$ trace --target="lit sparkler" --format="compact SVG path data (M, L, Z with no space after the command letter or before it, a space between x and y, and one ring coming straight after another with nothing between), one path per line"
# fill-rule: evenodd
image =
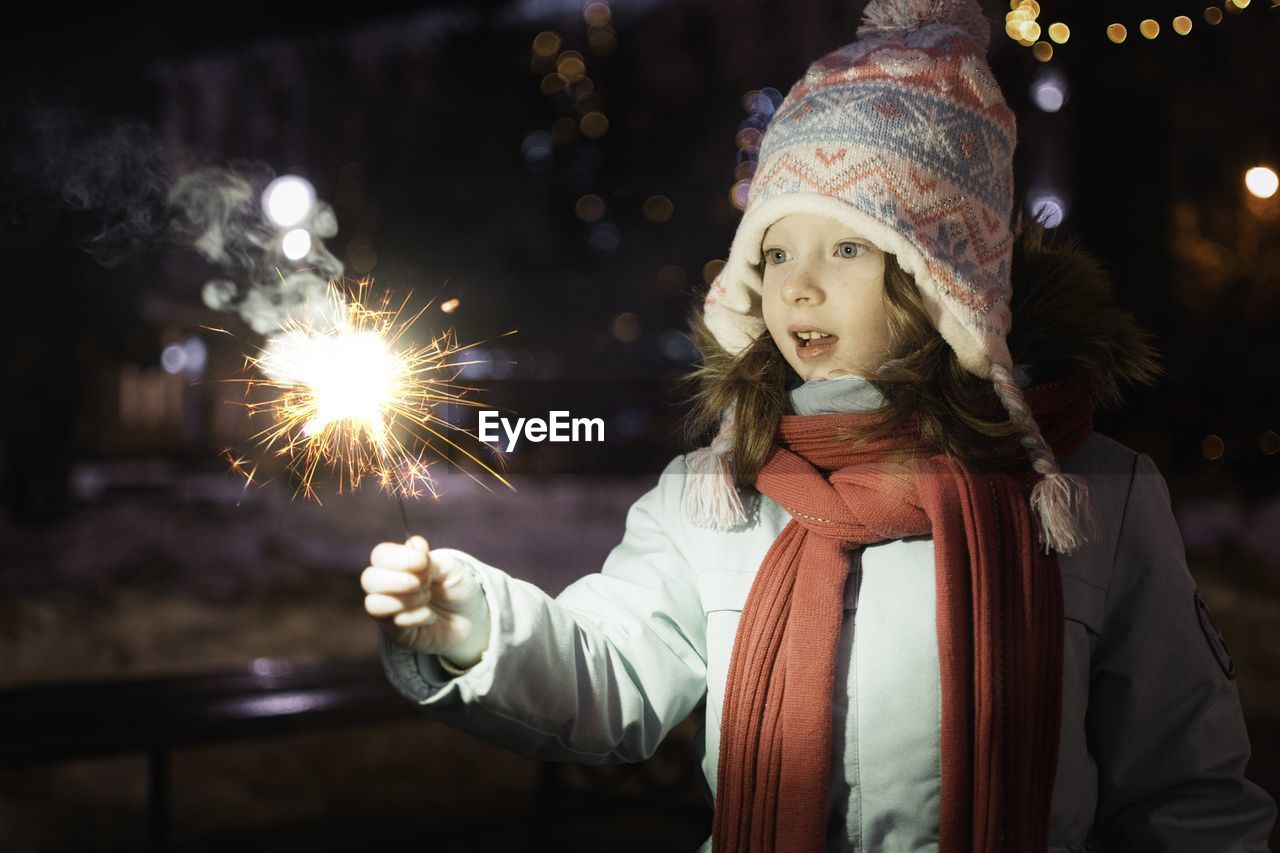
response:
M322 305L309 305L301 319L290 320L256 356L246 356L246 369L255 369L260 376L244 380L249 416L269 415L272 422L250 439L283 459L299 479L299 493L318 500L313 479L322 468L338 475L338 490L357 487L368 477L398 497L438 496L428 470L444 445L455 449L510 488L515 488L500 474L445 434L448 430L471 434L434 414L437 406L450 403L480 406L463 395L476 389L455 384L448 371L468 364L454 358L474 345L458 346L450 329L423 346L404 343L405 333L427 308L401 320L407 299L394 309L385 295L377 306L368 304L369 279L362 279L344 293L334 284ZM246 460L234 459L233 470L246 474ZM251 483L256 466L246 475ZM256 391L261 399L248 399Z

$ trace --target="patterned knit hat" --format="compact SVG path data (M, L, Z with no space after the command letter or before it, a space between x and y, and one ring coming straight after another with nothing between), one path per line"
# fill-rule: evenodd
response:
M866 7L857 40L817 60L791 89L766 129L745 209L726 263L709 290L704 307L705 322L722 347L736 355L767 331L762 314L761 243L768 226L794 212L828 216L857 231L895 259L913 277L934 325L968 372L990 381L1010 414L1027 416L1022 442L1042 478L1031 495L1044 545L1066 554L1081 543L1080 523L1087 520L1087 489L1082 479L1062 474L1012 374L1013 366L1005 337L1010 329L1013 175L1016 122L985 59L991 29L976 0L873 0ZM727 456L732 445L732 423L726 417L712 446L689 455L691 472L718 475L698 477L686 496L686 508L696 524L724 529L746 521L728 472Z

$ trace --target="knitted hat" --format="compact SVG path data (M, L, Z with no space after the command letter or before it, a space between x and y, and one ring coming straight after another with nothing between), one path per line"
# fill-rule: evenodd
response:
M1043 544L1065 554L1079 545L1088 494L1083 479L1062 474L1012 374L1013 366L1005 337L1010 329L1013 175L1016 122L984 58L991 30L976 0L873 0L865 8L857 40L815 61L785 97L764 134L745 209L724 268L713 282L704 305L705 322L722 347L736 355L767 331L762 314L761 242L766 228L786 215L798 213L825 215L855 230L894 257L913 278L937 331L954 350L963 369L991 382L1009 413L1027 417L1022 442L1042 479L1031 494ZM686 508L696 524L724 529L746 521L728 472L727 456L732 445L732 423L726 418L712 447L690 454L690 471L705 474L686 495Z

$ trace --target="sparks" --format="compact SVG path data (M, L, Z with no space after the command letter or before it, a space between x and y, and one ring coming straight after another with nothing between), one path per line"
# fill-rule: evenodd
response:
M339 490L358 487L367 476L387 492L410 498L439 495L428 469L449 447L457 451L509 488L514 488L502 475L444 433L471 433L435 415L437 405L452 403L479 407L464 395L476 390L453 382L466 363L455 358L473 345L458 346L450 329L423 346L401 341L426 308L402 320L407 300L392 308L386 295L376 307L368 303L370 279L360 279L353 288L331 287L324 305L310 306L301 319L292 320L255 355L246 355L245 369L258 375L244 380L246 406L252 419L265 416L271 423L249 439L282 459L298 479L298 494L316 499L315 478L322 469L336 473ZM245 474L245 460L233 459L232 469Z

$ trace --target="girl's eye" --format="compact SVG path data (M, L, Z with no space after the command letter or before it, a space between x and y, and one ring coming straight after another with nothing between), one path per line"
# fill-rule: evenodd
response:
M868 251L867 247L857 243L851 242L841 242L837 248L837 254L844 258L855 258L860 256Z
M765 252L765 259L767 263L776 264L784 262L786 259L786 251L781 249L770 249Z

